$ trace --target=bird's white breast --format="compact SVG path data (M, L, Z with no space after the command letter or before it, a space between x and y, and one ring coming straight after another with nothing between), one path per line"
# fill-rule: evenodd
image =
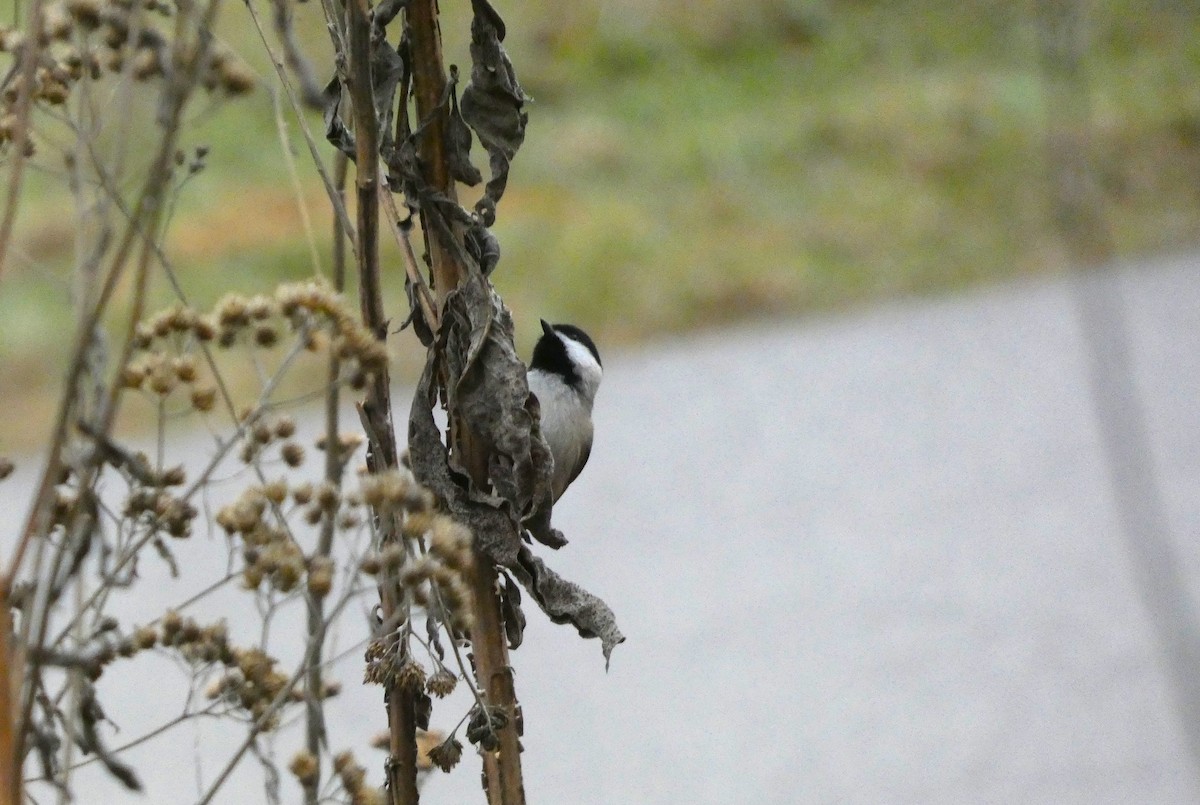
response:
M562 495L591 444L593 433L591 414L592 400L571 389L558 376L532 369L528 374L529 389L538 397L541 413L541 430L554 458L553 494L555 501Z

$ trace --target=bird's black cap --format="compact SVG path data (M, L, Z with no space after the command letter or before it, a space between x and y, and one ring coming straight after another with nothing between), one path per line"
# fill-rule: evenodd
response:
M576 385L580 380L575 367L569 357L565 345L558 334L578 342L587 348L599 364L603 366L597 349L591 338L582 329L570 324L551 324L541 319L543 334L536 344L530 364L531 368L560 375L570 385Z

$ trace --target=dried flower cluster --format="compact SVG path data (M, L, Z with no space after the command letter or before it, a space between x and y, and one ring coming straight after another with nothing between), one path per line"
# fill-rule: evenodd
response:
M352 805L383 805L385 800L379 789L366 784L366 772L364 767L357 763L351 751L347 750L335 755L333 761L334 769L345 791L349 796Z
M268 711L290 682L288 675L278 668L277 660L258 648L232 648L222 662L228 669L208 687L207 696L211 699L220 699L246 712L251 718L262 723L264 731L274 729L279 723L278 709L267 718ZM294 690L288 700L297 701L302 699L302 694Z
M284 503L290 491L285 481L280 480L263 486L253 485L244 490L238 498L218 511L216 521L230 536L239 535L245 564L242 572L243 582L248 589L257 589L265 580L273 588L282 592L288 592L294 589L309 569L306 558L287 530L286 525L275 518L270 509ZM332 568L322 564L318 575L332 583ZM295 498L298 502L307 496L303 489ZM324 585L325 581L317 581L316 586ZM310 588L315 583L310 579Z
M128 76L138 82L165 76L178 59L171 39L154 24L152 15L168 17L175 13L173 5L157 0L67 0L41 6L41 35L37 45L37 63L30 95L35 101L54 106L63 105L83 78L99 81L107 74ZM245 95L255 87L255 76L248 66L221 43L213 43L200 70L200 84L210 91L221 90L231 96ZM15 138L17 120L12 108L22 89L23 75L17 75L5 84L0 112L0 145ZM23 31L0 26L0 51L18 57L31 45ZM27 147L32 154L32 144L27 140Z
M415 481L407 470L395 470L363 478L361 490L362 498L383 522L396 522L401 541L384 544L379 551L363 559L362 568L367 574L397 578L401 588L417 606L435 611L454 631L469 632L472 620L468 576L473 566L472 538L469 530L449 517L435 512L433 496Z
M167 612L161 620L161 642L163 646L177 649L184 658L193 663L204 664L218 662L228 666L235 663L234 653L229 644L227 631L223 622L202 626L191 618L186 618L173 610Z
M446 741L428 750L428 756L431 762L443 771L448 773L460 760L462 756L463 744L452 734Z
M192 524L198 515L198 509L189 502L179 498L162 488L148 487L135 487L131 492L125 504L124 515L134 522L144 522L151 531L165 530L172 537L183 539L190 536ZM182 483L182 468L175 468L178 472L178 483Z

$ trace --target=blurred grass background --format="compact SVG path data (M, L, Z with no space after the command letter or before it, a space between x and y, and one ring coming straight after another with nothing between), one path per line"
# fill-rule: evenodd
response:
M1044 137L1055 111L1044 104L1033 4L988 0L747 0L588 0L572 3L492 0L509 25L506 45L532 103L526 143L515 162L496 228L504 253L494 280L514 312L527 349L539 316L578 322L605 347L751 317L796 315L894 295L927 293L1063 267L1048 211ZM1200 11L1192 2L1113 0L1092 5L1089 59L1095 153L1118 252L1126 256L1190 247L1200 238ZM208 165L182 190L166 245L196 306L207 307L229 289L252 292L313 274L313 263L275 125L273 72L242 4L227 3L221 35L259 73L259 86L249 98L197 104L183 145L209 147ZM39 149L19 219L15 251L0 285L2 399L9 413L0 450L36 445L45 431L71 333L69 291L74 239L73 203L60 178L62 138L49 126L38 132ZM326 271L330 263L326 201L290 110L288 130ZM296 5L297 28L323 81L333 71L318 3ZM443 0L447 60L466 66L469 3ZM394 249L386 249L396 320L403 319L402 278ZM393 347L408 367L420 358L416 339L403 333ZM164 282L156 282L157 302L171 301ZM12 20L12 0L0 4L0 20ZM307 124L321 137L321 116L312 113ZM122 111L154 119L150 108Z

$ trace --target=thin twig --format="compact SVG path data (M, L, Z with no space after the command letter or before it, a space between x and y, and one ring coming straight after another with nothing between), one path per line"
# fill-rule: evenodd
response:
M358 249L358 237L350 220L349 215L325 166L319 150L306 121L300 101L297 97L283 64L276 55L269 42L252 0L248 0L245 5L266 49L295 114L314 164L321 178L331 204L341 220L352 249L357 253Z
M3 277L7 253L12 237L20 200L24 171L28 159L27 146L30 141L30 116L35 83L35 74L42 48L42 0L33 0L30 10L29 27L19 62L19 74L20 84L13 110L15 125L12 147L12 163L9 176L7 199L3 217L0 221L0 278Z

